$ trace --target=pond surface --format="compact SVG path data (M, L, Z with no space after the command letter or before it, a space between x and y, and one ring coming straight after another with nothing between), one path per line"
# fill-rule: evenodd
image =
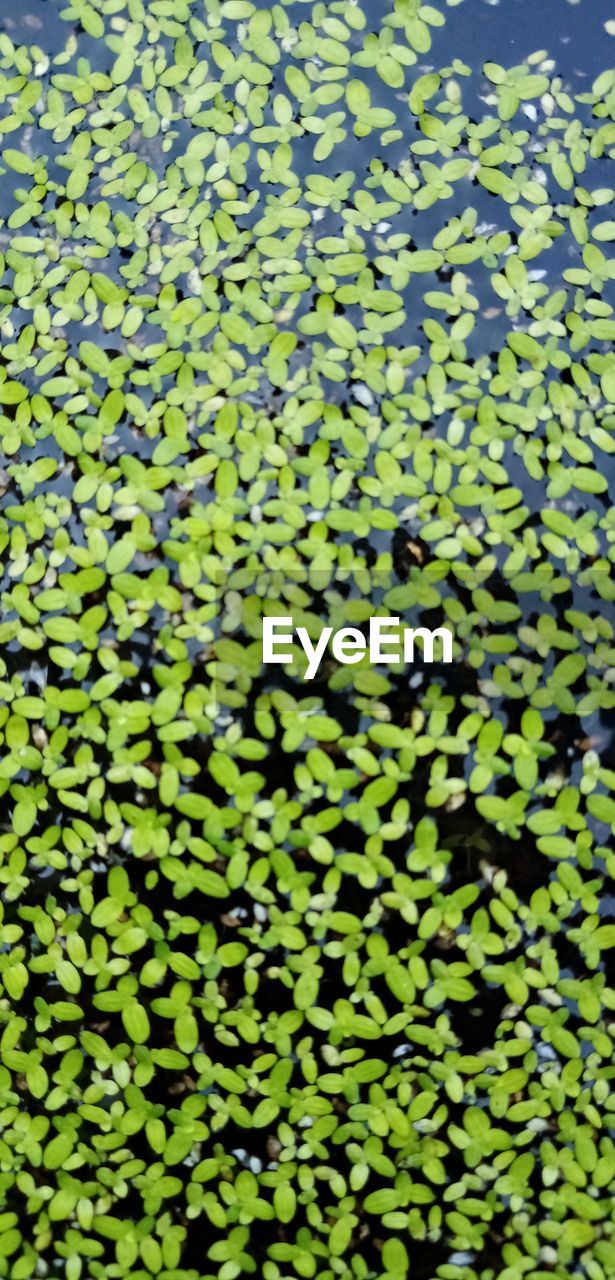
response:
M615 805L615 438L612 5L596 0L253 4L245 0L37 0L0 3L0 829L1 1219L1 1253L18 1274L107 1277L212 1280L257 1273L267 1280L480 1280L607 1275L614 1151L609 1131ZM300 655L272 670L261 663L262 615L288 616L315 637L324 623L368 629L374 611L454 634L454 661L374 667L327 661L309 682Z

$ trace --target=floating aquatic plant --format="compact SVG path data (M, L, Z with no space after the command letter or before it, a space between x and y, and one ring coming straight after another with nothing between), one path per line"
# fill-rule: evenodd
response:
M611 1088L615 999L607 965L615 934L607 879L614 871L615 517L608 498L615 425L611 241L615 71L574 82L542 48L512 67L498 41L482 67L455 57L456 7L408 0L259 4L245 0L53 0L20 8L0 4L0 526L2 619L0 623L0 1277L209 1280L254 1274L268 1280L487 1280L604 1279L613 1272ZM278 606L311 632L325 621L362 628L375 611L446 625L455 636L452 665L342 666L329 658L307 684L300 651L283 674L262 668L262 616Z

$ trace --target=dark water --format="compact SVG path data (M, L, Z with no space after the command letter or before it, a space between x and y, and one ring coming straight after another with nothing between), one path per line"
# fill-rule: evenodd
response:
M558 74L578 92L582 91L584 81L591 81L608 63L608 37L604 24L614 17L614 7L608 0L464 0L446 12L446 27L435 30L434 55L442 41L442 52L449 57L452 49L456 56L475 69L488 60L508 65L514 59L520 63L533 53L544 49L546 56L555 60Z

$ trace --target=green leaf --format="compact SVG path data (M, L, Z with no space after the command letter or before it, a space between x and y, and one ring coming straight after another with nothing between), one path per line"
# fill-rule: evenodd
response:
M131 1001L122 1011L122 1020L126 1033L134 1044L146 1044L150 1034L150 1025L147 1013L143 1006L136 1001Z

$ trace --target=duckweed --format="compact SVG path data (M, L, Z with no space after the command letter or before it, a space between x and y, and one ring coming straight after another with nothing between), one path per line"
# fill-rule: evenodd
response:
M612 176L615 71L573 76L542 48L513 65L494 25L489 60L471 67L453 50L483 6L407 1L49 0L20 7L0 3L0 797L0 1276L104 1280L234 1280L404 1280L604 1280L613 1273L612 976L615 803L615 510L608 499L615 439ZM262 668L262 615L274 611L315 629L326 621L363 627L374 611L450 628L454 663L343 667L329 658L308 685L299 649L285 670ZM588 9L606 67L613 21L604 26Z

